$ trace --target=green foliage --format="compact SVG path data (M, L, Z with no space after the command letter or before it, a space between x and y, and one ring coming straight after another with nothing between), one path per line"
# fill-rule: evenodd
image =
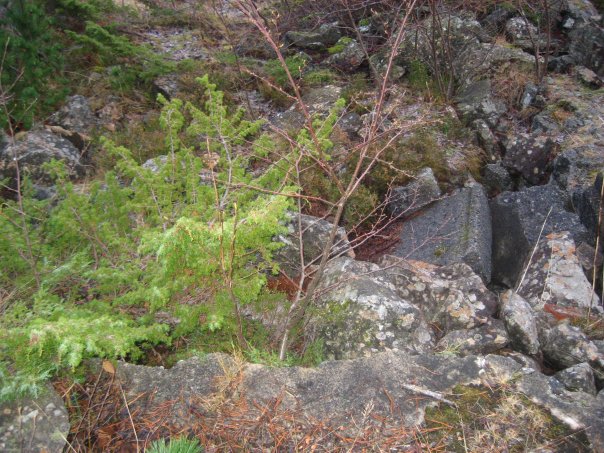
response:
M0 17L0 41L2 45L3 60L1 78L3 89L8 91L2 94L6 97L6 111L0 111L0 127L6 128L10 120L17 127L30 128L36 116L46 114L66 93L62 76L63 62L60 45L52 28L52 20L47 16L42 3L35 1L4 1L0 5L7 9Z
M353 39L349 37L341 37L335 45L329 48L328 49L328 53L331 55L339 53L341 53L352 41L353 43Z
M158 122L164 132L164 159L159 159L155 170L142 166L128 149L103 139L104 150L115 160L115 168L105 173L104 180L92 182L86 190L76 190L58 161L50 166L57 179L58 194L53 202L35 200L32 186L25 178L23 197L25 216L20 219L16 202L2 199L0 214L0 273L0 281L7 292L19 294L1 318L0 359L5 396L35 392L41 381L63 370L73 370L87 357L97 357L138 359L149 345L171 343L171 339L201 331L213 336L220 332L229 343L242 326L238 308L260 301L268 273L278 270L271 256L278 246L273 237L286 231L283 220L292 203L287 195L298 188L282 184L289 167L285 159L277 161L258 179L248 174L250 154L238 152L246 146L253 150L269 152L274 148L268 135L258 135L263 122L243 120L243 110L231 111L223 104L223 95L205 76L198 81L205 91L205 104L202 109L176 99L159 101L164 105ZM157 323L153 314L160 308L180 320L176 329L169 333L167 325ZM131 305L144 310L138 317L128 315ZM29 290L37 275L40 281L39 291ZM259 187L266 193L246 188Z
M427 65L419 60L413 60L409 65L409 70L408 79L411 86L419 90L425 90L429 88L431 81Z
M86 21L84 33L78 33L71 31L65 32L73 41L79 45L79 52L88 55L94 55L100 64L109 66L107 70L113 88L121 91L128 91L134 88L138 82L148 84L158 76L177 70L175 64L167 61L161 56L152 51L149 47L133 44L127 38L114 33L109 29L91 21Z
M310 71L304 74L302 79L305 84L309 86L320 86L332 83L336 77L332 70L326 69L318 69L316 70Z
M275 83L283 88L289 88L289 81L285 70L278 59L274 59L266 62L264 69L266 73L273 81ZM285 58L286 65L294 80L299 80L302 76L303 70L308 62L307 56L300 53L295 55Z
M154 441L146 450L147 453L199 453L203 452L203 448L200 445L198 439L188 439L184 437L179 437L181 438L170 439L168 443L164 440Z

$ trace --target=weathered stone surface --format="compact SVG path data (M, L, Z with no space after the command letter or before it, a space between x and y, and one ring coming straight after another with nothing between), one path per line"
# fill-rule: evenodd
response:
M570 40L568 51L570 56L574 59L575 64L584 66L592 70L602 77L604 74L604 28L598 23L593 20L581 26L576 27L571 30L568 35Z
M311 317L307 331L310 336L323 341L326 354L331 358L342 359L359 357L383 350L406 350L416 352L428 351L433 345L432 335L420 310L408 300L402 298L397 294L395 286L377 265L342 257L333 260L325 270L318 290L321 294L321 305L316 313Z
M491 128L495 128L501 117L506 111L506 107L504 103L493 98L490 79L484 79L470 85L455 98L456 106L462 118L466 124L470 124L476 120L482 120Z
M467 264L487 282L491 279L491 228L488 202L483 188L478 184L473 184L437 202L416 217L406 222L400 236L400 242L393 255L405 258L441 265L462 262Z
M500 316L504 323L512 345L515 349L529 355L536 355L539 351L540 346L539 341L536 322L532 308L522 297L510 290L509 290L501 296L501 301Z
M505 33L511 42L525 50L532 51L536 48L539 49L544 49L547 45L547 37L539 33L539 29L524 17L513 17L506 22L505 29Z
M563 189L572 194L576 189L585 188L593 184L599 170L604 170L604 145L594 143L568 149L559 154L553 164L553 169L552 176L554 181Z
M491 201L490 205L493 231L493 280L508 287L514 287L521 273L532 248L536 244L543 226L543 235L547 235L553 232L570 231L572 237L576 243L588 241L589 235L587 231L581 224L577 215L564 210L567 198L564 192L552 185L546 185L527 188L519 192L504 192Z
M505 168L509 170L512 175L519 175L530 184L534 185L545 182L549 174L551 161L555 158L556 145L549 137L538 134L520 134L509 138L506 144L506 151L502 162Z
M358 134L359 130L363 127L363 121L360 115L355 112L348 112L343 115L339 120L335 126L339 128L348 135L350 139L358 138Z
M342 88L334 85L325 85L325 86L313 88L303 94L302 99L310 114L317 114L326 116L336 101L341 97ZM270 121L279 127L288 130L297 130L304 126L306 119L304 115L300 110L296 102L287 111L276 114Z
M460 263L440 267L421 262L408 261L388 254L380 260L380 264L395 286L397 293L402 297L421 309L428 321L438 325L441 333L447 333L452 330L467 329L475 328L488 322L497 309L497 297L485 287L484 282L468 265Z
M520 283L516 293L521 296L535 309L541 309L546 303L551 305L586 308L591 306L597 311L601 310L599 297L592 290L592 286L586 277L576 255L575 244L567 231L559 233L551 233L542 238L535 249L523 279Z
M588 363L580 363L559 372L553 376L558 380L570 391L581 391L595 396L597 393L593 371L591 367Z
M67 98L66 102L61 109L53 114L48 120L48 124L59 126L67 130L83 134L89 134L94 128L98 126L98 119L94 114L86 97L79 95L75 95Z
M598 76L595 72L590 69L580 66L575 69L575 73L577 78L581 83L590 88L595 89L600 88L603 84L602 78Z
M67 444L67 438L70 428L68 414L60 397L50 386L46 393L34 400L29 399L17 402L5 403L0 406L0 450L4 452L15 452L36 453L40 452L61 453Z
M584 430L590 442L593 452L604 451L604 424L603 420L604 412L604 399L596 398L583 392L569 392L557 379L535 372L523 376L518 382L515 388L524 394L534 403L547 409L554 417L574 430Z
M436 398L446 398L456 385L496 386L504 383L507 392L522 393L540 407L551 413L554 418L574 429L585 431L594 451L601 451L604 444L604 398L594 397L583 392L569 392L554 377L548 377L509 358L494 355L458 357L446 355L413 355L392 351L354 360L325 362L316 368L272 368L261 365L239 364L221 354L211 354L202 359L192 358L178 364L170 370L125 364L118 365L118 375L127 397L131 398L130 410L136 415L149 411L141 394L153 394L153 407L166 403L171 405L171 421L183 425L192 418L210 416L217 406L211 402L228 400L236 404L240 398L253 411L257 411L258 421L267 407L273 407L278 400L280 411L295 411L296 418L318 420L336 429L342 425L344 435L353 435L356 429L372 426L372 419L378 419L380 427L388 426L413 428L423 424L425 407L439 402ZM248 438L251 444L266 447L265 439ZM365 417L369 407L373 417ZM226 386L229 392L219 392ZM410 435L410 445L415 445Z
M580 218L584 226L591 232L594 238L598 233L600 206L602 202L602 187L604 183L604 172L599 172L593 185L583 190L577 190L573 192L573 205ZM601 223L599 232L600 238L604 238L604 223Z
M165 76L159 77L153 81L152 88L152 95L155 97L160 94L168 100L174 97L178 92L180 88L177 77L172 75Z
M402 187L397 187L393 189L388 204L388 210L393 217L408 217L421 209L441 196L441 192L437 181L431 168L424 168L417 174L412 182Z
M488 164L483 168L482 181L487 191L490 195L497 195L502 192L510 190L512 187L512 180L507 170L503 166L500 161L496 163Z
M604 379L604 356L599 352L597 348L579 328L572 326L567 323L561 323L548 331L542 344L542 350L545 358L553 365L562 369L567 368L582 363L589 363L597 379Z
M337 23L322 24L316 31L288 31L285 35L286 41L292 45L303 49L320 50L333 45L342 37Z
M288 236L279 236L278 240L285 245L275 253L275 259L279 264L281 270L291 277L299 275L302 270L300 260L300 235L302 240L304 261L305 267L319 264L323 252L323 248L327 242L334 224L325 220L304 214L297 216L292 214L288 225L289 231ZM338 227L335 240L330 255L332 257L343 255L355 256L343 227Z
M471 127L476 133L476 138L479 146L487 153L488 159L491 162L497 161L500 155L499 142L491 130L488 124L482 119L477 119L472 122Z
M325 60L326 64L333 66L342 71L347 72L352 72L358 68L362 64L365 59L365 53L361 45L355 40L353 40L345 45L342 51L334 54Z
M42 168L43 164L55 159L63 162L68 175L73 178L83 177L85 170L80 160L80 153L70 141L44 130L29 131L23 138L17 140L13 143L5 144L0 150L0 178L15 178L16 170L14 156L17 156L21 174L28 174L34 182L44 185L53 184L47 171Z
M455 354L462 356L473 354L488 354L493 353L505 347L509 344L509 338L502 321L494 319L481 326L471 329L454 330L446 334L437 344L436 351L442 354L446 353Z

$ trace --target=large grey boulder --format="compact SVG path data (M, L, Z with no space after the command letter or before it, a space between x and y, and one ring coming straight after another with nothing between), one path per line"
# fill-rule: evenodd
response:
M381 266L395 286L397 294L420 308L428 321L438 326L439 332L445 334L453 330L472 329L488 323L497 310L497 297L487 289L481 278L466 264L458 263L440 267L421 262L408 261L391 255L386 255L380 261Z
M304 49L315 50L322 50L337 43L341 36L341 33L337 23L322 24L316 31L288 31L285 35L286 42L293 46Z
M312 427L321 427L314 440L332 451L338 449L343 438L353 438L369 429L384 432L409 428L409 437L397 436L397 445L410 450L423 448L412 429L424 427L426 407L441 404L455 407L453 389L457 386L474 386L486 391L504 385L506 395L525 397L573 430L579 430L587 436L594 451L601 451L604 444L604 399L582 392L569 392L555 377L548 377L509 358L494 355L457 357L452 355L411 355L407 353L390 351L354 360L326 362L315 368L287 367L276 368L255 364L246 364L220 354L212 354L200 359L196 357L180 362L170 369L121 364L117 368L117 376L130 403L129 408L135 423L149 419L158 406L170 406L170 417L161 421L185 429L193 425L211 431L213 420L222 426L250 426L255 428L244 433L247 449L258 450L299 446L299 438L272 435L268 425L292 432L292 428L301 428L295 432L313 433ZM125 409L119 413L125 424L130 423ZM208 447L212 446L216 436L209 435ZM520 411L527 407L519 403L514 406Z
M318 290L321 303L308 322L307 334L312 338L322 340L327 357L341 359L360 357L384 350L403 350L418 352L429 350L433 345L432 335L419 308L397 294L395 285L380 269L376 264L358 261L345 257L332 260L324 271Z
M411 219L404 223L399 244L394 252L395 256L441 265L463 262L467 264L487 282L491 280L491 225L488 201L483 187L475 183L435 203L416 217Z
M526 354L533 356L538 354L540 347L536 322L534 313L531 307L522 297L510 290L509 290L501 296L501 301L500 316L504 323L512 345L515 349Z
M492 92L491 83L489 79L485 79L473 83L466 87L455 99L456 107L465 124L470 124L476 120L482 120L491 128L496 128L500 119L507 109L503 102L494 98Z
M558 155L553 163L553 167L552 178L560 187L571 194L577 189L585 188L593 184L598 171L604 171L604 145L597 142L567 149L562 152Z
M11 452L38 453L38 452L61 453L67 445L67 439L70 429L69 416L60 396L49 386L45 393L38 398L0 404L0 451Z
M565 369L555 374L554 377L562 383L570 391L581 391L595 396L597 393L593 371L591 367L588 363L581 363Z
M546 304L564 307L575 307L585 309L591 307L595 311L601 311L599 296L592 289L592 285L586 277L576 254L576 247L568 232L548 234L540 240L532 254L530 263L527 263L526 271L518 285L517 293L525 299L535 309L540 309Z
M547 235L553 232L570 231L575 243L589 242L590 235L580 221L576 214L569 212L565 209L568 198L564 192L552 185L530 187L518 192L505 192L491 200L490 207L492 220L493 242L493 280L508 287L515 287L530 253L537 242L543 227L542 235Z
M275 260L279 265L281 270L292 278L301 274L302 267L315 266L319 265L326 244L333 228L333 224L323 219L303 214L299 215L291 214L288 224L288 234L279 236L278 241L285 245L275 253ZM346 232L343 227L338 227L333 245L330 252L330 257L345 255L354 257L354 253L350 245ZM300 250L302 246L303 252L303 263L301 263L301 257Z
M83 134L90 134L92 130L99 125L98 119L94 114L90 106L89 100L85 97L80 95L74 95L67 98L66 102L60 110L51 115L46 124L59 126L67 130Z
M504 166L513 175L521 176L526 181L532 185L540 184L546 181L549 175L551 162L554 158L557 147L554 141L548 137L537 133L535 134L520 134L509 138L506 144L506 151L502 162Z
M588 363L591 367L597 379L604 380L604 355L600 353L595 344L577 327L572 326L567 323L561 323L548 331L544 336L544 340L541 345L544 357L549 363L561 369L567 368L582 363Z
M23 137L12 142L6 143L0 148L0 179L5 178L12 180L16 177L16 163L18 163L21 175L28 175L35 184L49 185L53 182L50 175L42 166L53 160L61 161L65 166L68 176L74 179L84 176L85 168L81 161L79 150L68 140L45 130L37 130L29 132Z
M394 188L388 201L388 211L394 217L408 217L421 209L441 196L441 192L437 181L431 168L424 168L415 176L414 180L405 186Z

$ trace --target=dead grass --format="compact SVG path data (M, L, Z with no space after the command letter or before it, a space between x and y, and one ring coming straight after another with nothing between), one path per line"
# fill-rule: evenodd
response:
M573 434L522 395L513 392L505 385L489 388L479 387L459 386L454 389L456 407L443 405L426 410L426 441L433 446L432 451L477 452L481 451L498 452L548 451L549 447L557 451L561 448L576 452L589 451L587 444L580 434Z

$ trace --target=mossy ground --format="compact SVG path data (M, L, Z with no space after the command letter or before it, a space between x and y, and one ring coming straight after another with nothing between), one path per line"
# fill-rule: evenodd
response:
M482 451L513 452L536 451L542 448L551 448L555 451L570 451L577 452L590 451L587 441L582 433L574 433L532 403L524 396L505 386L494 387L458 386L452 390L453 397L449 398L456 406L441 404L426 410L424 435L426 441L433 445L434 451L475 452Z

